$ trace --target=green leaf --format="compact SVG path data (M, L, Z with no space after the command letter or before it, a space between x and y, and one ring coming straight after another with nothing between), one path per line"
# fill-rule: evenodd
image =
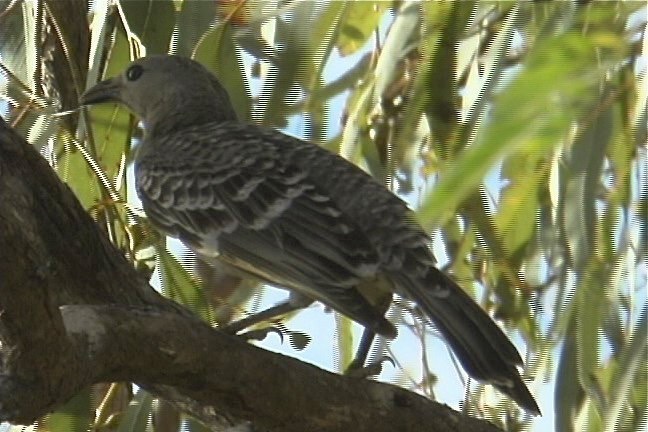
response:
M459 98L457 91L456 78L457 70L456 59L462 34L467 25L474 6L473 2L456 2L452 3L430 2L425 7L423 27L428 35L421 43L422 58L412 90L412 94L417 96L406 107L403 119L402 132L397 142L396 152L402 153L418 123L422 114L425 112L430 129L434 131L432 135L435 145L439 145L442 149L446 149L459 120L456 102Z
M336 42L336 45L341 56L345 56L353 54L363 47L369 38L373 35L381 21L384 13L389 6L386 2L378 1L347 1L347 3Z
M610 109L614 110L614 118L611 141L607 150L611 168L614 172L613 177L614 185L611 189L612 196L611 201L616 204L628 206L632 199L632 161L636 154L636 148L640 142L646 142L646 128L634 123L632 117L643 113L644 117L641 125L645 125L648 120L645 116L648 107L646 97L648 97L648 88L641 89L642 83L645 88L648 84L645 73L639 80L631 69L633 65L629 62L620 73L619 82L614 90L618 95L618 101ZM644 137L636 137L643 133ZM637 138L644 140L638 141Z
M648 349L648 307L644 305L641 315L632 332L632 338L618 356L618 366L611 381L611 386L607 393L610 397L606 411L602 413L604 422L604 431L616 431L619 425L624 424L627 415L628 405L635 398L639 400L638 406L644 406L648 398L645 383ZM635 397L632 393L638 393Z
M90 393L90 389L85 389L71 399L64 405L55 412L47 416L44 421L46 430L50 432L85 432L92 419L92 407Z
M507 256L511 256L530 242L535 231L537 212L539 201L539 190L547 179L546 171L539 167L534 170L522 170L513 178L509 178L510 183L503 188L494 221L500 239Z
M374 90L375 82L374 73L369 73L367 79L361 81L361 83L351 95L347 101L346 111L349 112L342 133L338 151L340 155L361 167L365 167L364 162L370 165L380 167L378 163L371 164L371 160L362 161L363 149L372 147L369 142L369 138L367 126L367 122L372 105L372 97ZM376 168L368 170L375 177L380 178L381 171ZM377 153L372 159L378 160Z
M338 313L335 314L337 350L336 366L340 372L344 372L353 359L354 354L353 343L353 334L352 329L353 321L346 317Z
M117 432L145 432L149 423L149 419L152 411L153 397L147 392L141 389L140 389L130 402L128 407L121 418Z
M577 329L574 318L572 319L566 333L564 338L556 372L556 382L554 394L555 418L555 430L563 432L574 432L573 421L577 414L581 409L584 398L584 391L578 379L577 366L577 349L576 345L577 335Z
M147 49L147 55L156 54L163 54L168 52L175 21L175 8L171 0L131 0L120 3L132 32L138 35L142 43Z
M311 114L309 127L307 129L307 139L318 141L324 137L324 128L321 120L327 116L321 100L310 98L311 93L318 91L323 86L322 72L332 51L346 3L341 1L319 4L312 2L299 2L295 4L290 13L276 21L275 45L281 48L277 50L275 61L265 79L259 99L260 123L281 128L286 127L291 107L301 91L305 93L304 109Z
M347 103L348 118L346 120L342 135L342 141L340 147L340 154L349 160L365 168L371 175L380 180L387 179L387 173L374 140L369 139L368 127L377 107L389 88L402 72L401 67L401 60L408 50L413 48L412 41L416 39L420 21L420 14L419 5L415 3L403 3L400 8L385 40L376 63L375 69L367 74Z
M562 182L563 192L559 211L562 216L563 229L571 260L574 265L579 267L586 261L594 246L596 213L595 204L600 183L600 179L607 149L612 135L613 119L612 109L601 108L609 97L610 93L609 89L602 93L601 97L590 109L591 114L581 121L581 126L576 139L570 149L565 153L564 162L562 166L564 175Z
M23 8L19 5L10 9L9 10L7 2L3 2L2 31L3 36L0 40L0 53L2 53L2 62L14 75L20 81L29 85L31 78L28 72L27 67L26 56L25 31L23 15Z
M308 45L305 49L305 54L308 56L300 67L299 74L295 77L297 82L301 87L306 96L304 106L308 116L305 120L309 123L305 129L305 139L316 142L323 140L326 135L326 128L325 121L328 116L328 110L327 101L313 97L314 93L324 86L323 73L334 47L336 36L340 31L343 16L348 6L348 2L330 2L320 10L313 23ZM291 103L287 99L285 103Z
M604 313L609 307L608 294L605 289L609 285L610 275L603 264L596 255L590 255L590 259L581 275L575 293L575 313L576 331L575 335L577 376L581 386L600 411L604 413L606 402L600 399L599 384L597 380L597 373L600 366L601 330L604 319Z
M77 198L85 209L89 210L102 200L98 182L86 160L82 153L77 148L67 133L60 132L56 141L55 152L61 155L57 158L56 167L56 171L61 178L72 190Z
M106 221L114 227L121 225L117 220L126 221L126 207L120 204L128 201L126 170L127 161L126 156L130 151L133 126L133 118L128 109L121 105L113 104L93 105L86 117L91 119L87 126L89 132L84 155L65 134L57 143L66 146L57 151L61 152L57 172L71 187L86 209L92 209L98 211L95 215L107 215ZM121 73L130 60L130 49L129 40L122 27L117 26L114 31L114 41L113 46L103 68L105 72L104 78L112 77ZM124 229L114 229L114 242L120 247L130 244ZM114 195L108 191L115 191Z
M370 54L366 54L352 67L343 72L339 77L332 81L326 83L321 87L312 91L311 98L325 101L338 95L347 90L353 89L369 71L371 56ZM295 107L300 108L301 104Z
M184 423L185 423L186 428L187 432L210 432L211 430L198 421L191 417L187 417Z
M133 127L132 116L127 108L118 104L100 104L89 107L93 141L90 145L91 154L98 162L110 180L114 182L118 173L123 172L124 155L130 150L131 134ZM119 75L130 62L130 48L128 39L122 28L117 28L114 35L114 44L105 65L105 73L102 79ZM120 190L124 199L126 188ZM124 180L120 184L125 185Z
M206 322L210 323L214 323L214 315L205 295L198 282L164 246L158 246L158 265L163 293L168 297L187 307Z
M406 171L413 165L412 157L417 154L411 150L419 147L425 138L431 138L433 148L439 148L444 157L447 156L448 143L452 141L458 122L458 109L455 102L459 100L456 83L456 56L462 35L474 6L472 2L427 2L423 8L421 31L426 36L415 43L419 44L418 52L402 53L413 60L403 62L417 64L413 82L396 93L406 102L393 119L394 125L393 135L389 141L389 158L388 175L392 175L395 170ZM403 45L403 51L410 50L413 34L402 42L410 45ZM411 71L403 70L397 72L403 76L396 81L406 81ZM383 93L381 97L394 97ZM422 58L416 59L418 53ZM427 116L424 122L423 114ZM430 134L430 129L435 132Z
M194 59L202 63L214 73L228 92L232 103L239 117L246 120L250 118L251 106L250 92L245 77L242 60L235 44L233 27L228 23L224 22L207 31L197 44L193 53Z
M574 32L568 32L538 41L528 55L527 61L512 82L497 95L489 118L485 119L486 123L483 135L478 141L464 152L444 170L442 177L430 194L426 197L420 210L420 217L426 227L437 226L451 216L458 205L467 198L493 166L516 149L523 148L530 154L542 155L559 145L569 132L575 119L582 118L591 106L592 97L605 73L600 69L592 69L601 39ZM605 33L600 35L618 40L619 36ZM607 39L604 44L611 44Z
M177 0L176 3L179 7L179 11L176 16L177 35L175 47L177 54L191 57L200 40L210 27L211 24L215 22L217 9L215 2L205 1Z

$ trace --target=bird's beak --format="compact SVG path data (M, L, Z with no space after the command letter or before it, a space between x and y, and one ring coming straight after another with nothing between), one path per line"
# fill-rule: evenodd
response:
M80 99L80 105L90 105L99 103L112 101L116 102L119 101L120 95L120 84L117 78L112 78L100 82L83 93Z

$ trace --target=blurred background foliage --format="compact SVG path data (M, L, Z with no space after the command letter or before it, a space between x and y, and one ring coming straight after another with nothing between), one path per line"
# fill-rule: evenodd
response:
M119 73L131 59L147 54L172 52L195 58L215 73L229 90L237 112L246 120L298 132L301 136L340 154L367 170L410 203L429 232L441 263L502 325L526 354L525 376L541 404L557 431L634 431L646 426L647 352L646 247L648 216L646 2L603 1L481 2L394 1L94 0L0 0L0 72L3 115L43 153L97 222L140 270L154 276L164 293L214 323L227 321L259 307L257 282L238 279L176 252L150 228L134 196L130 171L131 149L142 133L126 109L111 105L76 111L79 95L97 80ZM127 383L94 386L30 428L41 431L149 431L205 430L198 423ZM529 430L536 421L480 385L468 386L460 408L511 430ZM420 357L417 375L405 368L394 381L433 396L436 379L429 353ZM338 317L336 355L342 368L352 354L354 334L349 323ZM418 337L422 347L433 330L413 321L400 301L390 315ZM290 352L309 343L310 335L289 329ZM388 350L396 362L408 354Z

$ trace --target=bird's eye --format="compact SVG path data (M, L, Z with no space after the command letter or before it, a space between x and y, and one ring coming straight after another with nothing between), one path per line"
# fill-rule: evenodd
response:
M126 78L130 81L134 81L138 79L142 74L143 70L142 66L138 65L132 65L126 72Z

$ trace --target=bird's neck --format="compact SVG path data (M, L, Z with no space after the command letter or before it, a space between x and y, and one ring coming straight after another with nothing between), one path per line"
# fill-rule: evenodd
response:
M146 113L144 120L145 134L150 138L163 136L180 131L187 128L209 123L215 123L233 121L237 121L237 115L229 102L225 103L217 103L217 99L204 98L196 99L184 98L186 99L176 99L171 103L160 103L153 107L150 112Z

